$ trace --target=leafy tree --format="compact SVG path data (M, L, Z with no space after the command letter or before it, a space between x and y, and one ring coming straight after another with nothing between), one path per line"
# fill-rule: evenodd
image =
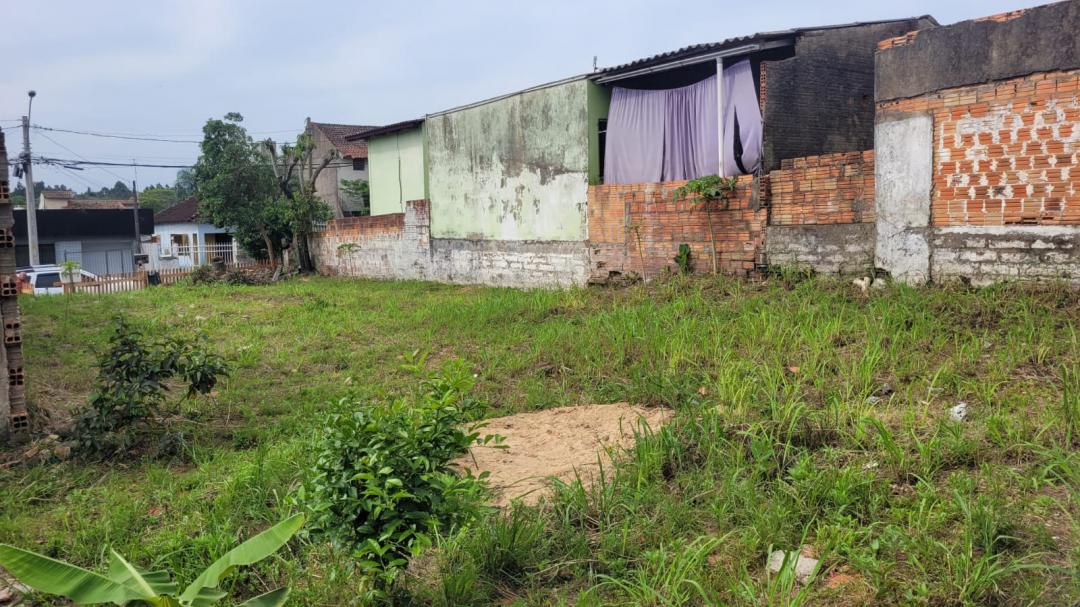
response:
M194 171L190 169L182 169L177 172L175 183L175 188L177 200L183 200L195 195L197 186Z
M289 218L284 199L280 195L272 166L241 124L243 117L237 113L228 113L223 120L209 119L203 129L204 137L199 158L194 169L194 176L200 201L200 210L214 225L231 229L247 251L255 255L265 252L276 268L280 262L282 245L291 235Z
M341 188L349 199L360 204L360 215L370 215L370 190L369 181L364 179L359 179L353 180L343 179L340 183Z
M153 209L155 213L170 207L178 201L176 189L165 187L159 184L158 185L146 188L139 194L139 203L141 207Z

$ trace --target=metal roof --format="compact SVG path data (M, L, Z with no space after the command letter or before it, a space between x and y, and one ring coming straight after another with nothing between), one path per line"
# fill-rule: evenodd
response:
M883 24L928 19L936 26L937 22L931 15L924 16L819 26L794 28L731 38L722 41L689 45L676 50L660 53L652 56L597 70L591 77L597 78L669 63L702 55L706 55L732 48L782 40L786 38L794 38L808 32Z
M364 132L348 136L344 139L348 141L367 140L372 137L401 131L406 130L420 126L424 121L423 117L418 119L407 120L368 130Z

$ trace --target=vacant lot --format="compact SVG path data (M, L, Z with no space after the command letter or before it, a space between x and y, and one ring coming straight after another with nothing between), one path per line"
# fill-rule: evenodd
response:
M405 576L400 604L852 605L1076 604L1080 599L1080 354L1078 293L1064 288L890 289L865 295L845 283L773 280L763 284L718 280L677 281L617 291L534 292L427 284L301 279L270 287L170 287L105 297L22 298L30 399L59 428L73 407L85 402L115 313L152 324L154 331L204 331L235 369L212 398L187 402L174 424L185 436L179 457L103 465L68 462L0 471L0 540L100 568L110 545L144 566L170 568L188 579L215 555L291 511L289 497L310 463L312 443L325 415L352 402L390 400L410 388L413 379L399 368L404 352L426 351L430 361L464 358L479 376L474 394L488 404L489 416L581 403L630 402L676 410L670 425L640 441L621 467L606 472L601 486L566 485L544 504L497 514L443 543ZM293 605L351 604L366 586L345 557L302 537L274 559L232 579L245 592L285 582L294 588ZM821 559L818 577L803 587L766 571L766 557L775 549L800 550ZM953 422L949 410L966 402L967 419Z

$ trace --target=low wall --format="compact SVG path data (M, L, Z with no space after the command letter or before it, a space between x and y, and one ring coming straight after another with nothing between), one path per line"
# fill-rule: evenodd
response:
M674 260L681 243L691 247L691 261L697 273L711 270L712 239L709 228L709 214L697 199L674 201L674 191L687 181L658 183L590 185L588 211L589 225L590 281L601 281L631 273L650 279L678 268ZM725 207L723 202L713 203L712 222L719 270L730 274L749 275L761 260L767 211L760 202L761 182L756 177L740 177L736 191Z
M945 227L932 229L929 238L931 252L930 265L932 275L941 281L962 280L979 287L1003 280L1033 279L1062 280L1078 283L1080 274L1080 226L1003 226L999 227Z
M874 155L872 151L824 155L783 161L780 169L769 173L770 217L765 239L766 260L770 266L809 269L819 272L849 274L869 272L873 268L874 248Z
M8 158L6 152L4 134L0 131L0 321L3 339L0 345L0 447L11 434L25 432L29 429L30 423L26 399L25 376L23 365L21 323L17 292L14 227L8 177Z
M585 284L588 268L588 251L582 242L550 242L450 239L431 239L430 234L430 202L426 200L406 202L404 213L336 219L328 223L326 229L311 236L311 250L317 269L323 274L383 279L416 279L465 284L481 284L524 288L535 287L566 287Z

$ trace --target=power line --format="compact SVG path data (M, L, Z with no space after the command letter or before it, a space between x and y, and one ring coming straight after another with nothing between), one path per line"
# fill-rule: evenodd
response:
M84 161L88 159L71 149L48 136L43 133L38 133L47 140L76 156ZM110 174L116 177L122 181L125 181L125 178L104 167L96 167L101 170Z
M203 142L200 140L188 140L137 136L133 136L85 131L55 128L38 125L31 125L32 129L39 130L60 132L90 136L128 140L179 143L184 143L197 144Z

